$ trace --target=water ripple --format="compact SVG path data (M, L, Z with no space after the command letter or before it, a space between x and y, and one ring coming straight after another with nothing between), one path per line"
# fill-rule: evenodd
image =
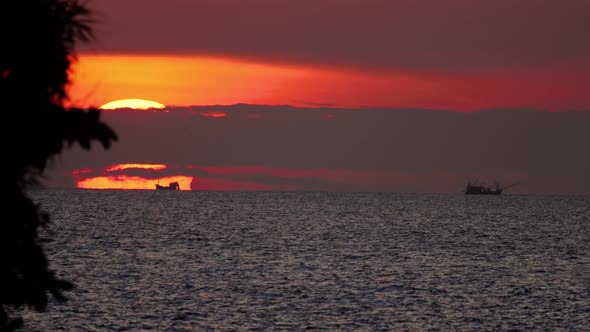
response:
M41 190L30 193L53 217L54 240L48 249L54 270L77 285L66 304L52 303L46 313L26 312L26 331L123 331L270 330L353 330L357 331L426 330L584 330L590 320L590 197L534 196L467 197L459 195L428 195L361 193L243 193L61 190Z

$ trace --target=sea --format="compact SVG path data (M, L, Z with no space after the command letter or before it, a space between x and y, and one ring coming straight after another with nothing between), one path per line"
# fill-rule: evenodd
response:
M59 277L73 282L76 288L65 293L69 300L64 303L51 302L45 312L24 311L24 331L381 331L590 331L590 196L511 195L473 196L454 194L291 192L235 192L61 189L37 189L29 194L52 219L49 236L54 240L45 245L51 268Z

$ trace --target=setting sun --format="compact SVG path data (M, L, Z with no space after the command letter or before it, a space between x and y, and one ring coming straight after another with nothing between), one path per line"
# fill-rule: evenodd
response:
M141 99L123 99L121 100L112 101L101 106L100 105L100 109L106 110L110 110L126 108L145 110L152 109L162 109L166 107L163 104L153 101Z

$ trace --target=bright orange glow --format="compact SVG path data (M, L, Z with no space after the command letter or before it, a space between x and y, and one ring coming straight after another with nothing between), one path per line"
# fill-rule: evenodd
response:
M127 169L132 168L147 169L158 170L162 170L167 168L168 166L164 164L118 164L110 167L106 169L106 172L108 172Z
M74 67L71 88L69 92L73 103L80 106L100 105L113 100L128 98L128 96L140 96L159 101L167 105L199 105L232 104L267 99L274 94L274 90L278 88L289 80L305 75L305 69L291 66L282 66L248 62L231 59L197 56L137 55L98 55L80 54Z
M167 186L170 182L178 182L180 186L180 190L191 190L191 184L193 180L193 177L187 176L176 176L164 177L156 179L147 179L136 176L131 176L122 175L118 176L101 176L84 179L77 182L77 188L92 189L134 189L155 190L155 185L158 184Z
M123 99L109 102L101 106L100 105L100 109L107 110L112 110L126 108L143 110L156 109L164 109L166 105L153 101L141 99Z
M375 107L443 109L467 111L491 108L535 108L547 110L573 110L586 109L590 103L590 76L590 65L586 63L557 63L552 66L521 69L496 69L460 72L414 71L385 68L381 70L367 70L342 66L325 67L310 65L282 64L244 61L239 59L204 56L144 55L97 55L81 54L73 72L72 83L69 93L73 104L81 107L104 104L110 101L134 96L157 100L167 105L183 106L200 105L227 105L243 103L273 105L290 105L304 107L322 106L352 108Z

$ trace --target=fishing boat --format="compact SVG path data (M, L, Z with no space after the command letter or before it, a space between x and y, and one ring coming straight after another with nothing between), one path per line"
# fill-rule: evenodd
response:
M464 194L469 195L500 195L505 190L518 184L519 183L515 183L505 187L503 187L496 181L493 187L487 186L484 184L477 184L476 182L472 182L468 179L465 189Z
M178 182L173 182L168 185L169 186L164 186L157 184L155 186L157 191L158 190L180 190L180 186L179 186Z

